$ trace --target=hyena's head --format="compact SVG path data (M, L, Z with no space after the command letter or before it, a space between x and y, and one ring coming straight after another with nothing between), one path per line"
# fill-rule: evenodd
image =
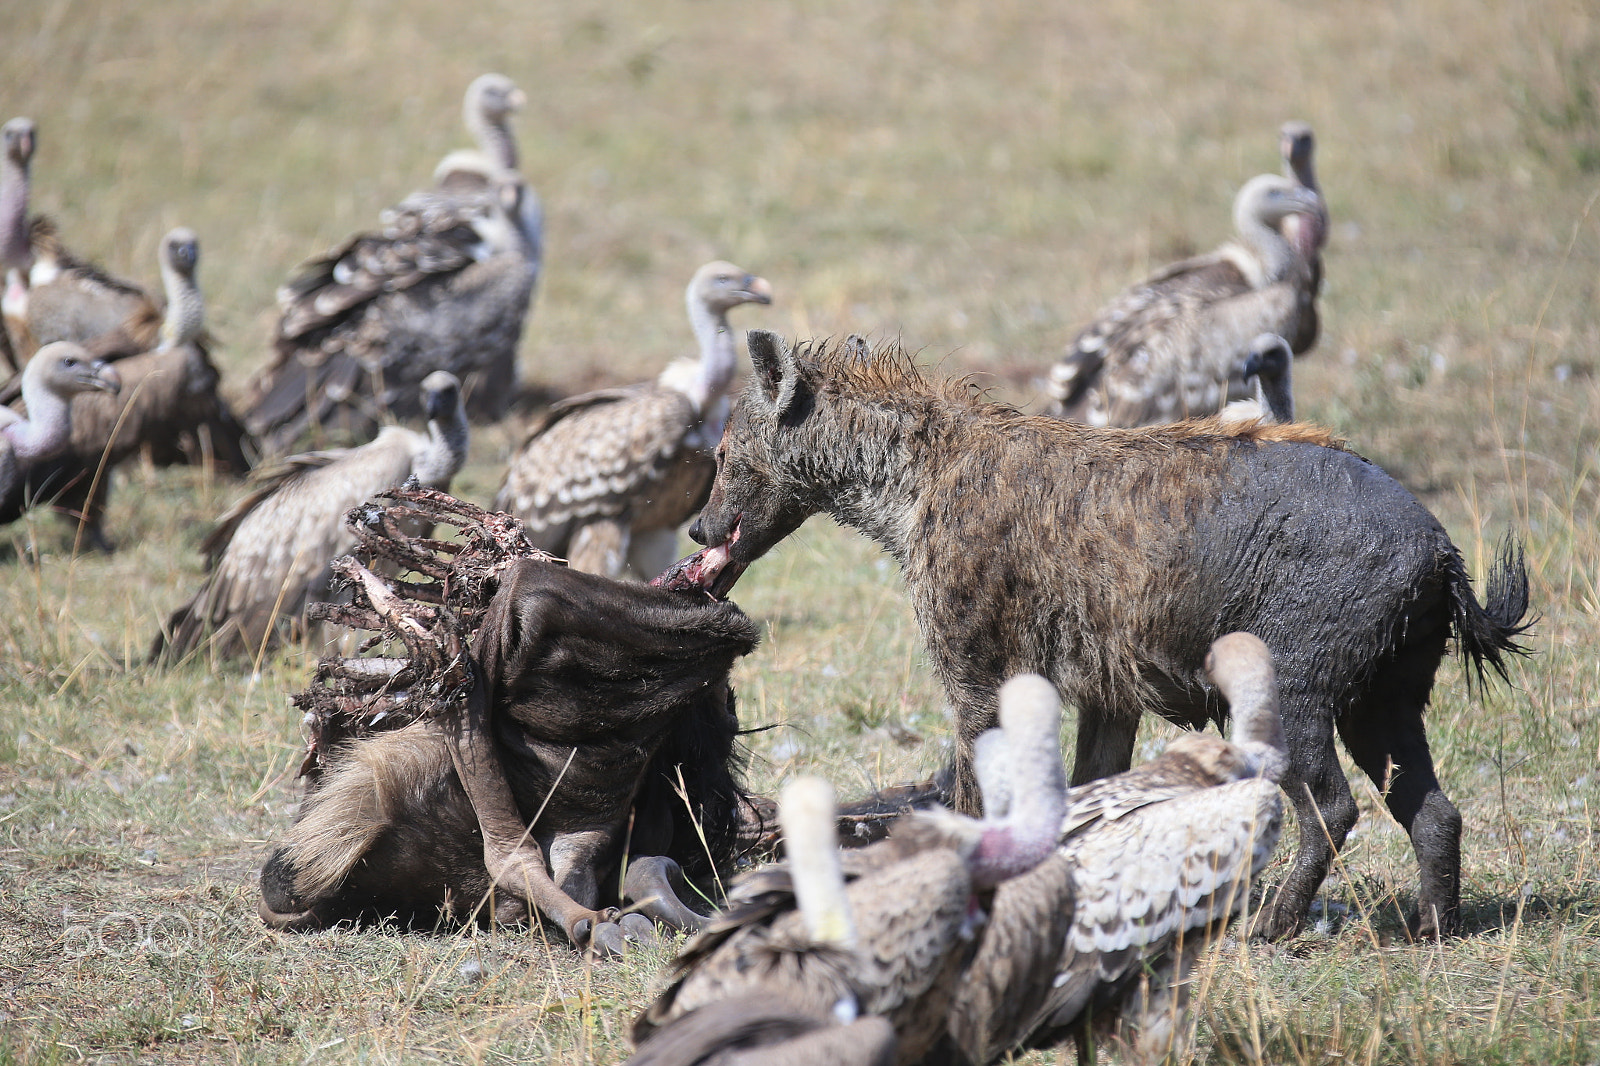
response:
M709 590L714 596L725 596L743 570L820 509L810 498L801 473L806 445L801 427L815 407L815 393L803 380L799 361L777 334L754 329L746 335L754 373L729 419L716 452L717 474L708 502L689 534L707 548L688 561L675 586L686 582Z

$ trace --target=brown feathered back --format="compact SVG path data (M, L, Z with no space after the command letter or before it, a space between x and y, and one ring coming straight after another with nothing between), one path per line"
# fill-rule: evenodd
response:
M1302 310L1300 295L1311 283L1306 257L1272 228L1289 215L1314 211L1319 202L1314 191L1274 175L1261 175L1244 185L1235 203L1235 216L1242 241L1170 266L1114 298L1080 333L1050 374L1051 414L1100 426L1135 426L1211 414L1221 408L1236 387L1242 397L1241 369L1250 341L1264 331L1293 334Z
M395 426L386 427L376 439L358 448L301 454L256 474L250 491L222 516L202 546L210 572L194 597L171 616L152 648L152 657L182 658L210 639L217 652L225 655L257 651L275 634L279 618L299 619L308 603L327 596L331 560L349 551L355 539L344 523L344 514L384 489L399 485L414 473L430 487L445 488L466 457L466 423L455 378L441 373L429 379L431 404L450 407L436 415L426 434Z

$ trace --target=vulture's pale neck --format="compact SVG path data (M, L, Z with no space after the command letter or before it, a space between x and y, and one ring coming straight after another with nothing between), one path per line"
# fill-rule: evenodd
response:
M6 153L0 161L0 267L5 271L16 270L25 276L32 262L31 245L27 215L29 206L31 180L29 159Z
M705 413L714 402L725 395L736 373L738 355L737 342L729 327L726 309L714 308L692 288L686 299L687 312L698 344L698 361L680 362L663 373L663 382L685 393L699 413Z
M194 343L204 326L204 300L192 272L180 268L164 255L160 266L167 303L166 313L160 330L160 348L164 350Z
M451 480L462 468L467 458L469 442L469 428L463 405L458 398L450 415L443 419L429 419L428 426L429 445L413 463L413 472L424 485L446 491Z
M857 943L857 935L845 888L837 846L833 787L819 778L801 776L784 787L780 798L779 819L795 897L809 940L815 944L829 944L849 948Z
M17 460L26 462L49 459L60 453L69 443L71 434L70 395L63 396L46 381L47 360L35 357L28 365L28 369L38 368L38 374L24 373L21 391L27 410L27 419L8 424L2 431L10 441Z
M509 112L488 113L477 100L468 105L464 118L465 124L480 148L489 159L503 171L515 171L518 167L518 149L509 124Z
M1003 819L1009 813L1011 801L1010 772L1010 751L1003 730L991 729L979 736L974 746L973 769L982 795L984 818L991 820Z
M1270 652L1262 641L1248 633L1233 633L1217 639L1207 659L1207 671L1229 704L1231 716L1230 742L1243 751L1255 772L1276 782L1287 765L1287 746L1279 709L1278 686Z
M1270 284L1281 280L1289 275L1297 260L1296 248L1274 227L1282 216L1268 206L1263 197L1254 196L1241 199L1235 210L1235 226L1240 236L1261 263L1263 275L1262 284Z
M1026 872L1048 857L1055 849L1066 808L1066 783L1059 742L1060 704L1055 688L1039 675L1023 674L1008 681L1000 691L1000 720L1008 752L1008 810L996 824L988 817L980 843L970 861L974 885L987 888Z

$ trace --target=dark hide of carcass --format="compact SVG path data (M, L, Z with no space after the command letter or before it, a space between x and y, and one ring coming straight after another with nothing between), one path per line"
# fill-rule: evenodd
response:
M1080 711L1074 784L1128 769L1140 715L1148 711L1197 728L1225 713L1201 666L1211 641L1238 629L1263 638L1277 663L1291 766L1282 783L1298 810L1300 851L1262 927L1277 937L1295 933L1358 812L1333 747L1335 730L1411 836L1422 872L1416 928L1423 934L1449 933L1458 921L1460 816L1436 780L1422 720L1435 673L1452 635L1477 672L1504 671L1527 609L1527 573L1510 542L1489 578L1486 608L1475 597L1460 554L1432 514L1385 473L1311 426L1226 425L1210 420L1132 430L1097 429L1029 415L976 397L967 382L929 383L899 351L789 350L776 335L752 330L749 345L755 372L719 444L714 489L691 534L708 548L663 575L671 587L699 586L724 595L744 568L818 511L867 534L896 558L934 665L960 722L954 802L965 813L977 812L970 745L995 722L995 693L1004 680L1024 670L1045 674Z
M424 928L445 920L525 918L531 908L556 921L579 946L620 946L614 912L604 904L619 900L618 873L625 851L642 877L648 868L663 881L675 860L691 878L704 879L733 856L744 795L738 779L737 724L728 671L758 643L757 627L734 605L581 573L541 559L523 558L505 568L470 645L471 689L464 708L338 745L323 755L287 842L273 853L262 872L263 918L277 929L316 929L341 921L395 920ZM642 911L682 927L698 921L675 898ZM382 580L364 573L375 608L384 613Z

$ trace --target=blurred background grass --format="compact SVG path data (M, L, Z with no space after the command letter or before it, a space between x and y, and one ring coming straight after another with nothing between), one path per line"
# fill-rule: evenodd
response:
M264 361L276 286L300 260L374 221L465 139L458 115L464 86L485 69L512 75L533 101L517 121L526 172L547 205L546 266L522 348L523 377L564 390L643 378L691 346L680 292L700 262L724 256L772 280L778 300L735 321L804 336L860 331L899 339L943 372L979 372L1000 397L1033 403L1040 377L1072 333L1106 298L1153 267L1226 238L1232 192L1251 174L1277 169L1276 128L1287 117L1311 121L1333 221L1320 347L1295 371L1300 408L1391 470L1439 514L1480 577L1503 529L1525 538L1534 582L1537 656L1515 671L1516 688L1471 699L1456 664L1444 668L1430 722L1441 777L1466 814L1467 939L1431 949L1394 942L1415 876L1409 845L1366 782L1355 785L1365 815L1325 893L1327 922L1288 948L1225 952L1200 1005L1200 1059L1285 1062L1591 1062L1596 1056L1596 763L1600 756L1600 551L1596 403L1600 362L1600 16L1591 5L1240 1L1229 5L950 3L746 5L717 0L548 3L71 2L8 6L0 108L39 122L34 197L76 251L151 285L158 236L179 223L201 234L203 287L232 393ZM535 934L277 937L254 920L256 864L294 812L299 720L284 697L305 683L313 652L272 655L257 676L195 665L164 675L124 667L199 579L198 539L237 488L187 471L131 472L107 522L121 553L71 560L69 532L44 515L9 528L0 561L0 1061L619 1061L662 956L588 970ZM817 520L743 579L738 600L767 627L764 646L737 671L742 713L753 726L751 782L764 790L797 769L821 769L847 793L924 774L942 762L949 730L892 565L861 539ZM480 431L459 494L486 503L518 433L514 424ZM1171 731L1148 723L1140 755L1156 751ZM461 975L466 958L482 960L487 981Z

